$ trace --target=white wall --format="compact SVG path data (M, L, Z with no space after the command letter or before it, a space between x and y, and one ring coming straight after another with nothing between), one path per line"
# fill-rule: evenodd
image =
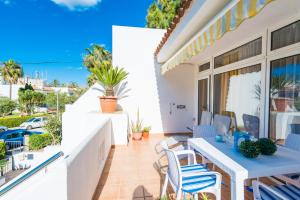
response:
M164 133L187 132L186 126L191 126L193 117L194 94L193 84L194 68L189 66L179 68L175 70L170 74L166 76L161 76L160 71L160 65L157 64L154 57L154 52L165 31L164 30L141 28L113 26L113 65L125 68L129 72L128 83L128 97L120 100L119 103L124 110L128 112L131 120L135 120L138 107L145 126L151 124L153 133ZM188 109L180 110L175 108L178 104L186 105ZM170 114L170 108L172 111Z
M10 85L0 85L0 97L8 97L9 99L10 95ZM18 92L19 88L24 87L24 85L12 85L12 98L13 100L17 100L18 98Z
M42 170L22 183L6 193L0 197L1 200L41 200L39 199L48 200L58 199L61 200L67 200L67 185L66 183L67 177L65 160L62 158L53 163L47 167L47 170ZM2 188L6 186L4 185Z
M111 147L111 132L112 128L110 119L100 121L99 123L92 122L95 124L94 129L86 132L86 136L81 141L72 151L65 153L63 157L52 163L48 166L20 184L2 196L0 199L7 200L55 200L86 200L91 199L97 186L99 180ZM1 189L6 186L4 185Z
M111 129L112 129L110 120L106 120L103 124L99 123L95 130L82 141L78 146L69 156L66 160L67 164L67 192L68 200L85 200L91 199L97 186L99 180L111 147Z

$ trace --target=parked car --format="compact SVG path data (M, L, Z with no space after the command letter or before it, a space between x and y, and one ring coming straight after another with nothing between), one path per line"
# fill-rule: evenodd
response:
M8 130L8 128L4 126L0 126L0 133Z
M33 118L32 118L25 122L20 125L20 129L21 128L29 130L35 128L37 128L45 126L47 122L47 118L45 117L35 117Z
M19 146L23 146L24 144L24 137L25 135L42 134L42 132L38 132L30 131L23 129L17 129L13 130L8 130L1 133L0 134L0 140L4 140L6 143L6 148L8 149L12 148L17 142L19 145Z

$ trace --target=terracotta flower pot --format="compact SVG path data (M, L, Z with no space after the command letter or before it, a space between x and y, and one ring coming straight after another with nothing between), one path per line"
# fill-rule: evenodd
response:
M149 138L149 132L147 131L143 131L142 135L143 135L144 138Z
M105 113L111 113L116 112L117 108L117 97L110 96L106 96L104 97L99 97L100 99L100 103L102 112Z
M137 132L139 133L132 133L132 136L133 140L141 140L142 138L142 132Z

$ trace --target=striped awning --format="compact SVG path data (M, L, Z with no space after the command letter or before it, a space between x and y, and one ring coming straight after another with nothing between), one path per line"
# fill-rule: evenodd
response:
M222 16L216 19L212 24L202 31L201 31L199 35L192 40L187 45L171 58L164 64L162 65L161 72L163 74L181 64L185 63L189 60L194 56L200 53L207 47L212 45L226 33L230 31L234 30L245 20L249 18L253 17L259 13L266 5L275 0L240 0L230 9Z

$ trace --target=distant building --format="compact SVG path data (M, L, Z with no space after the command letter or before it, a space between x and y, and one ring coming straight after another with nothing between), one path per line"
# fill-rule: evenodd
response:
M46 85L44 80L40 78L32 78L28 76L26 76L18 79L18 83L16 84L21 85L25 85L26 83L31 85L34 89L38 89L39 90L43 89L45 85Z

